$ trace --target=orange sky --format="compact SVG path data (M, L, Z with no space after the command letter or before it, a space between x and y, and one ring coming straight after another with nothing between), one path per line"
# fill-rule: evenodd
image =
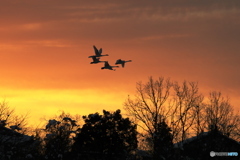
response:
M3 0L0 6L0 71L1 75L0 82L0 96L8 102L11 107L15 108L17 113L23 114L29 111L31 122L37 122L40 118L45 116L50 117L61 110L74 114L86 114L94 112L100 112L104 109L110 110L121 109L122 105L128 94L133 95L135 90L135 82L140 81L146 81L149 76L157 77L161 76L168 77L176 81L198 81L200 90L205 94L210 91L217 90L230 97L232 103L236 109L240 109L240 52L240 0L225 1L213 0L186 0L182 1L174 0L169 2L162 0L155 1L137 0L124 0L118 1L106 0L102 1L92 0L87 1L79 0L57 0L42 1L38 0L13 0L9 1ZM101 58L112 64L119 58L126 60L130 59L134 62L127 63L125 68L120 68L115 71L101 70L102 64L90 64L91 60L87 57L94 54L93 45L103 49L103 53L111 56Z

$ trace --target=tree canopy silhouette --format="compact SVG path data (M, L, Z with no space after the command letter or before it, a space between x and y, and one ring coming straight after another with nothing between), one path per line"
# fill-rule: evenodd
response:
M96 158L101 159L126 159L126 157L130 156L133 151L137 148L137 137L136 125L131 122L128 118L123 118L120 110L116 110L115 112L111 113L109 111L103 110L103 115L98 114L100 113L90 114L87 116L83 116L85 123L77 135L73 148L73 152L78 155L79 158L88 157Z
M71 115L64 112L61 113L61 114L53 119L48 120L48 121L44 129L36 130L36 139L37 139L42 142L41 143L38 147L39 155L42 156L41 158L45 157L45 159L69 159L69 157L73 142L73 136L74 138L77 131L80 126L79 126L77 121L78 119L77 115L75 116L71 116Z

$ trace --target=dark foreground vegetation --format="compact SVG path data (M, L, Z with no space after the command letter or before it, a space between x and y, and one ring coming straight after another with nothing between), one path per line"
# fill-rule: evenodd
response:
M96 113L85 116L70 115L63 112L58 116L47 121L44 127L31 130L27 128L27 124L26 117L15 115L12 109L3 101L0 105L0 159L3 160L92 160L190 160L213 159L240 159L240 118L238 113L233 110L228 98L224 97L220 92L211 92L206 99L198 90L198 84L194 82L184 82L180 84L161 77L155 81L151 76L147 83L138 82L136 87L137 91L134 98L128 97L124 104L124 108L127 114L123 116L120 110L110 111L103 110L102 114ZM210 151L219 152L238 152L231 157L210 157Z

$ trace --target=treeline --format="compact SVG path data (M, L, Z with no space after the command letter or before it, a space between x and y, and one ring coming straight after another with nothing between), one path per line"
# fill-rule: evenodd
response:
M103 114L96 113L83 116L84 124L80 126L77 121L70 115L63 112L59 117L49 120L45 128L35 130L35 135L29 136L18 133L22 131L21 124L17 127L13 127L14 125L7 127L7 121L2 120L0 128L0 154L1 160L10 159L14 160L23 159L34 159L38 160L48 159L52 160L57 159L71 160L98 159L133 159L136 157L137 141L137 126L127 118L123 118L119 109L114 112L110 112L103 110Z
M32 135L26 127L26 116L19 116L14 114L14 110L10 109L5 102L0 104L0 154L1 160L6 160L11 159L16 160L20 159L53 160L90 160L94 159L99 160L106 160L110 159L119 160L162 159L171 159L182 160L189 159L187 155L181 155L176 149L176 142L182 142L188 138L199 135L204 132L217 131L225 136L238 141L240 140L240 119L239 114L235 112L228 98L222 96L221 92L210 92L209 96L205 98L199 91L197 82L184 82L180 84L161 77L155 80L151 76L147 83L138 82L136 87L137 91L133 98L129 96L124 105L128 115L123 117L120 110L112 112L104 110L102 114L96 113L81 117L63 113L58 116L47 121L46 125L42 128L35 129Z
M139 147L145 150L149 150L155 159L160 159L161 155L166 155L165 158L171 158L171 154L172 150L164 150L169 142L162 142L171 137L171 142L176 143L187 139L194 136L197 136L204 132L215 131L221 132L225 136L239 142L240 140L240 117L239 112L235 112L232 105L230 103L228 97L224 97L221 92L211 91L208 96L204 97L204 95L199 92L198 83L196 82L189 82L185 81L181 83L160 77L157 80L150 77L146 83L138 82L136 85L136 93L133 99L129 96L124 105L129 116L134 117L141 132L143 143L139 143ZM164 132L158 128L164 124L169 127L171 136L164 137L169 134ZM171 149L171 145L169 145Z

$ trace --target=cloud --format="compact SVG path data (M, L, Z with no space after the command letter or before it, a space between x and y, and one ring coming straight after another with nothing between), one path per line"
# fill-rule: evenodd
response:
M47 39L67 39L73 41L78 41L82 39L89 41L94 39L103 41L112 40L127 40L139 38L144 40L144 37L158 37L163 36L168 37L174 34L183 35L191 33L202 35L216 32L215 29L219 28L219 23L222 23L222 20L227 18L232 22L237 23L236 28L240 24L233 18L239 15L239 1L233 1L225 3L222 1L194 1L186 0L180 3L176 0L171 2L163 1L105 1L105 3L94 0L90 2L74 0L70 2L60 1L50 1L46 2L36 1L26 1L24 3L12 2L5 2L1 5L2 19L1 28L10 28L2 35L11 39L16 39L20 40L24 39L31 40L41 39L43 42ZM230 27L235 30L236 29L231 22L225 30L229 28L230 33L234 36L234 31L230 31ZM227 33L226 31L220 29L220 32Z

